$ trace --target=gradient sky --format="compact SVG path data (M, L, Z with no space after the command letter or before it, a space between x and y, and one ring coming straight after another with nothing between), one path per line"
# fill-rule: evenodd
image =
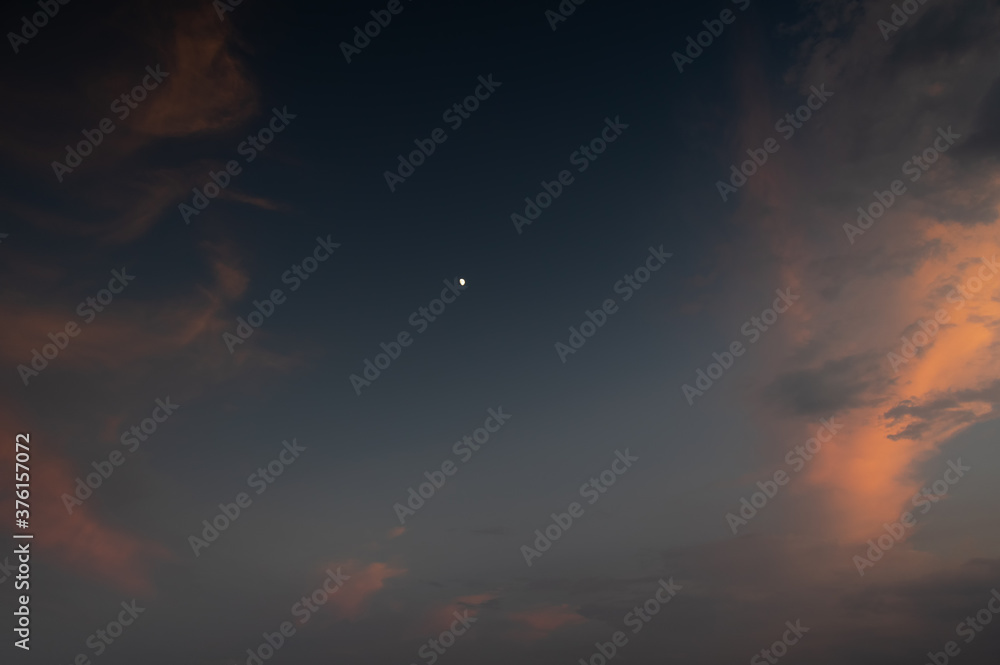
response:
M1000 650L1000 619L967 642L955 630L999 589L1000 279L989 267L1000 251L1000 6L985 0L929 0L891 32L892 2L582 3L553 30L545 14L559 3L399 3L402 11L348 63L339 45L387 4L244 2L221 16L211 2L68 3L28 40L3 56L0 334L3 515L12 516L14 435L28 431L32 441L32 653L4 645L12 661L67 665L83 653L94 663L240 665L334 569L350 576L267 663L428 664L418 651L464 612L477 620L438 663L576 664L621 629L629 638L613 660L625 664L750 662L798 620L810 630L780 660L817 665L918 665L956 639L962 665L994 663ZM450 459L458 471L401 526L394 505ZM194 554L189 539L242 491L253 501L214 543ZM448 138L392 192L383 174L440 126ZM243 169L188 225L179 207L232 159ZM233 354L223 338L277 287L288 297ZM575 500L584 513L529 567L521 550ZM359 396L349 380L404 330L413 341ZM565 169L575 178L533 223L518 230L510 218ZM116 128L61 182L52 167L106 117ZM71 515L62 497L115 451L125 460ZM611 297L618 310L563 363L556 346ZM779 149L725 201L716 184L773 137ZM80 331L27 385L18 369L71 321ZM98 656L87 640L133 600L146 611ZM778 471L788 482L734 534L728 517ZM917 520L862 576L856 560L908 510ZM627 614L653 596L663 579L681 587L639 633L627 628ZM710 388L689 401L683 390L738 340L745 350ZM512 416L466 463L452 446L484 425L491 408ZM313 252L319 237L340 246L294 292L282 275ZM455 130L442 115L490 76L500 86ZM305 450L259 495L250 477L294 440ZM249 163L239 146L285 108L295 118ZM626 452L638 458L593 505L579 490ZM135 279L90 321L77 308L123 269ZM734 20L679 72L675 56L726 9ZM122 119L111 105L158 66L170 74ZM602 133L608 119L628 125L582 173L571 155ZM137 448L120 440L167 398L180 406ZM410 319L459 277L466 289L422 332ZM619 283L660 247L672 256L626 301ZM789 138L775 125L822 87L831 94ZM862 234L846 228L896 181L906 188ZM746 333L781 290L798 298L765 332ZM833 418L838 431L807 462L793 452ZM912 161L939 138L958 135L914 182ZM3 10L4 31L15 31L39 6L21 0ZM14 609L13 580L0 569L4 613ZM904 363L892 360L915 335L922 347ZM970 469L953 483L939 481L957 460Z

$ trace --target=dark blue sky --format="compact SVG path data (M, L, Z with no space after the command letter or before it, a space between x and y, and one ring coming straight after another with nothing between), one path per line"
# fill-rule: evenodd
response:
M997 7L979 0L919 5L896 32L882 33L894 10L885 2L441 4L399 0L400 11L347 63L341 44L387 5L242 2L221 18L212 3L69 3L0 63L5 88L0 240L4 432L33 436L32 653L7 646L19 660L250 665L256 656L273 663L588 662L622 631L614 660L626 663L767 661L761 650L800 662L910 663L957 641L967 664L992 662L1000 636L990 625L966 643L959 623L986 606L1000 579L995 518L998 293L996 211ZM844 227L886 193L915 154L929 166L862 234ZM133 601L146 610L110 644L88 643ZM22 2L4 12L9 31L39 8ZM135 277L120 293L101 292L122 268ZM260 650L288 621L292 627L272 658ZM422 145L428 154L411 172L398 166ZM0 571L5 606L14 606L13 580ZM934 138L948 128L959 137L942 153ZM791 112L801 124L790 137L777 124ZM821 106L804 107L819 86L831 93ZM77 312L89 297L101 307L91 319ZM570 14L552 30L546 10ZM724 201L719 181L738 187ZM86 155L67 163L67 145ZM115 131L93 133L107 117Z

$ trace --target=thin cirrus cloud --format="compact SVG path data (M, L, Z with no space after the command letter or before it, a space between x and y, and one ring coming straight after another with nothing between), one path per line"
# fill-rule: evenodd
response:
M587 619L580 615L574 608L567 604L536 607L507 614L508 619L518 625L518 629L515 633L517 639L530 643L546 638L563 627L586 623Z
M65 492L73 492L75 477L70 463L47 445L41 443L44 439L40 429L25 426L23 417L16 418L4 408L0 408L0 423L7 432L28 431L32 460L32 521L46 527L32 529L35 545L42 559L53 563L77 577L100 583L125 592L146 595L155 593L154 574L158 566L173 560L173 555L161 544L107 524L88 505L76 506L72 514L68 513L60 497ZM14 467L14 446L3 446L0 450L0 461L9 468ZM14 510L14 497L12 488L0 501L0 507L11 515Z
M331 565L332 569L342 568L344 573L351 576L337 592L330 597L329 604L336 618L356 621L364 617L376 595L384 589L387 580L405 575L408 570L383 562L366 562L355 560Z
M24 200L4 200L6 208L20 219L43 231L95 237L115 246L144 236L217 163L201 160L152 168L144 154L150 150L169 150L172 141L214 137L237 129L259 112L259 89L243 64L232 28L203 7L171 12L166 18L160 9L141 3L101 23L100 30L129 52L103 64L78 64L62 88L39 95L33 93L6 106L1 118L23 129L1 148L6 158L35 180ZM66 145L74 145L82 139L81 128L93 130L103 118L109 118L116 126L71 173L64 173L58 183L51 163L66 160ZM157 67L168 74L124 120L109 108L110 102L142 82L147 67ZM236 191L230 197L273 210L278 204ZM141 26L147 38L142 43L130 42L129 37ZM29 196L37 184L48 193L43 199ZM31 86L16 86L19 92Z
M482 607L488 605L498 597L488 592L458 597L448 602L431 607L425 610L421 618L411 631L411 635L415 637L437 634L449 629L456 620L456 612L459 616L466 615L475 618L479 617Z
M71 271L35 267L33 285L6 289L0 305L6 323L0 334L0 358L14 376L17 365L31 366L33 350L50 343L49 334L63 331L68 321L76 322L80 332L24 387L19 375L10 382L12 391L37 391L56 387L85 370L93 376L114 376L116 381L131 381L134 386L149 366L157 367L160 385L186 385L188 389L172 396L181 403L242 371L265 367L288 368L294 361L261 348L234 363L219 339L222 331L232 326L227 310L247 289L248 280L236 250L227 243L201 243L208 281L185 292L154 301L131 297L127 289L89 325L65 304L47 303L47 294L71 277ZM1 420L9 432L20 426L48 444L33 450L33 512L39 523L47 524L37 537L41 558L85 579L94 579L119 589L142 594L154 593L153 577L158 567L174 558L164 546L106 524L98 504L85 503L68 513L60 497L74 492L75 481L82 471L75 465L88 456L88 445L97 459L108 453L66 423L40 417L41 425L30 427L10 414L3 411ZM98 440L116 440L124 416L114 415L100 419ZM9 272L25 275L21 268L21 257L7 266ZM5 447L0 457L12 466L13 448ZM64 453L72 440L74 461ZM189 374L182 383L176 380L178 371ZM176 363L179 355L186 356L190 362ZM12 496L4 496L4 504L13 502ZM119 407L131 412L131 407L119 403ZM88 294L104 285L99 282Z
M200 247L213 283L197 285L187 293L170 296L160 301L130 299L128 289L91 323L86 323L72 310L56 304L38 305L46 299L43 294L10 289L0 301L0 306L9 325L0 334L0 358L12 366L30 363L32 350L49 342L47 334L62 331L68 321L76 322L80 330L69 347L52 362L46 373L69 369L120 370L141 361L166 361L180 352L194 354L198 370L221 369L229 364L230 357L221 341L221 333L233 326L229 313L230 306L244 294L249 281L234 248L229 245L205 242ZM252 364L279 366L288 362L262 348L254 354L247 354ZM68 275L52 276L58 280L68 279ZM94 292L103 285L99 283L94 288ZM36 376L28 381L41 380ZM131 283L128 288L139 288Z
M234 37L227 23L218 21L216 16L202 8L177 15L175 29L160 38L158 48L171 71L170 85L148 110L137 118L136 131L155 137L181 137L199 133L224 131L240 125L258 112L259 92L234 49Z

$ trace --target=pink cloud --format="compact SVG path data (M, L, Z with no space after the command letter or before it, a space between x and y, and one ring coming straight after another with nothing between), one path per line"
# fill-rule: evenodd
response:
M554 606L546 606L522 611L508 615L509 619L521 625L515 635L522 641L533 642L544 638L565 626L585 623L586 619L568 604Z
M345 618L352 621L359 619L367 610L373 597L384 588L387 579L407 574L407 569L397 568L382 562L364 563L356 561L349 561L341 564L333 564L332 568L341 567L349 578L336 594L331 597L330 604L338 618Z
M72 514L68 513L61 497L63 493L73 494L75 477L68 462L41 443L44 439L39 428L25 427L23 419L15 419L4 410L0 410L0 426L7 432L24 432L28 434L31 459L31 523L35 526L28 531L35 535L34 543L42 557L80 577L105 583L126 592L147 595L154 592L151 570L156 564L173 559L169 551L159 544L125 532L103 523L86 503L74 506ZM14 445L0 447L0 462L6 469L14 466ZM11 488L0 496L0 508L7 514L14 514L14 496Z

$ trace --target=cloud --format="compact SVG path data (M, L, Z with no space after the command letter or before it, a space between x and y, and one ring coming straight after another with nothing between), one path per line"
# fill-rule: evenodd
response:
M214 132L238 126L258 113L258 92L241 60L234 54L231 22L220 22L213 12L205 12L203 5L194 10L178 12L174 18L175 29L159 38L157 47L170 73L170 82L165 90L137 119L136 130L156 137L178 137L207 132Z
M586 623L586 619L578 613L576 609L567 604L538 607L511 613L507 615L508 619L521 625L521 630L516 634L516 638L522 641L531 642L541 640L565 626L581 624Z
M76 505L70 515L60 497L65 493L72 495L75 490L75 477L69 462L56 453L54 443L43 436L40 428L26 427L23 417L16 418L4 407L0 407L0 424L6 432L26 432L29 436L31 463L31 527L28 532L34 534L33 547L37 548L42 558L81 578L109 585L124 592L145 595L154 594L153 573L159 564L173 560L173 555L161 544L113 527L101 521L90 504ZM1 495L0 508L7 514L14 515L14 489L8 485ZM5 468L14 469L14 448L12 444L0 447L0 462Z
M243 63L232 22L220 22L204 5L192 3L164 5L142 1L103 15L97 10L87 14L75 34L117 44L115 58L68 58L65 77L39 92L35 85L40 73L29 66L15 71L6 91L11 102L0 113L0 121L20 129L0 149L9 161L17 165L19 199L3 201L11 214L47 232L93 238L111 246L126 243L146 235L173 204L204 179L209 168L218 168L239 141L234 132L259 113L259 91ZM51 163L64 161L68 145L76 146L84 137L81 131L96 128L104 117L115 126L72 171L57 179ZM169 74L124 119L112 103L141 83L149 66ZM230 197L272 209L278 205L253 195L229 193ZM88 48L80 44L66 44L67 51ZM227 136L221 154L217 136ZM132 38L141 32L143 40Z
M835 300L853 281L876 278L887 279L910 276L929 259L941 258L947 254L948 249L943 238L934 238L924 242L913 242L898 246L885 247L881 246L861 247L845 255L840 254L820 258L811 265L808 279L817 279L819 291L824 298Z
M437 634L449 629L456 620L456 615L463 616L478 617L482 609L489 607L495 607L498 596L490 593L482 593L463 596L435 605L424 611L418 621L409 634L416 637Z
M373 598L384 588L386 580L404 575L409 571L405 569L397 568L382 562L365 563L358 561L350 561L340 564L331 564L333 568L341 567L350 578L330 600L330 605L337 618L356 621L364 616Z
M906 24L898 33L891 33L889 41L891 51L885 60L889 72L899 74L933 65L957 65L964 56L975 53L991 40L1000 24L997 20L995 4L986 0L967 0L961 3L927 3L920 14ZM873 3L872 6L881 18L887 13L885 6Z
M796 370L779 375L769 387L770 394L793 414L812 417L828 416L846 409L879 403L883 399L881 395L889 385L889 379L883 355L870 352L863 354L828 360L815 369Z
M825 665L843 662L845 653L852 654L851 661L871 665L911 661L926 653L921 636L939 636L942 645L972 608L982 607L1000 580L1000 560L977 558L953 562L897 544L864 578L858 575L851 558L859 551L855 545L839 545L833 541L788 535L778 537L747 536L716 543L678 548L662 552L662 572L683 576L684 590L670 602L678 604L668 618L654 617L650 625L675 653L690 654L684 662L708 663L740 660L767 646L781 635L783 620L799 620L811 630L793 650L800 661ZM726 641L706 644L706 626L727 625ZM851 646L865 645L860 651Z
M1000 44L989 36L1000 23L1000 6L976 1L971 6L936 3L885 42L875 24L892 9L878 3L808 3L803 20L784 29L801 40L800 59L787 70L784 89L773 90L754 72L764 66L745 50L739 64L741 111L733 153L757 144L771 128L777 95L793 96L822 83L835 95L742 187L732 216L746 239L743 253L721 259L740 282L732 288L745 292L745 284L792 285L802 299L755 349L759 369L747 382L746 400L758 415L767 448L777 454L812 435L815 425L803 420L836 415L847 427L804 471L804 481L796 491L814 520L799 527L812 536L861 543L894 518L920 485L912 470L970 424L996 417L989 396L981 392L1000 374L1000 279L994 279L960 306L947 299L957 285L973 277L977 258L1000 251L998 165L970 149L971 137L991 126L988 113L998 105L996 58L1000 56ZM857 219L856 207L867 204L899 177L908 191L852 245L842 228ZM885 354L899 351L900 338L943 308L951 317L921 353L895 371ZM939 128L951 127L962 137L914 182L901 166L933 143ZM952 404L961 395L971 400Z
M158 300L142 299L133 294L150 276L128 266L124 268L136 279L90 324L63 303L48 303L45 292L57 284L38 285L33 291L8 290L0 301L0 309L9 325L0 330L0 358L13 366L30 363L32 349L39 349L50 342L48 334L61 332L71 320L79 326L80 332L40 376L30 378L28 387L51 374L66 370L115 371L119 379L125 378L122 371L140 362L166 361L182 351L191 356L197 372L203 376L207 369L221 377L233 372L236 366L221 339L222 332L235 327L235 317L230 318L229 309L245 292L249 280L234 249L230 244L202 243L202 256L215 282L199 286L187 294L170 296ZM261 366L288 366L291 361L257 347L252 354L243 354L239 360ZM111 270L92 287L92 294L105 287ZM65 276L52 274L53 281L62 282Z
M888 436L891 440L910 439L919 439L929 432L942 427L951 430L1000 417L1000 380L996 380L984 388L974 389L947 390L938 395L926 396L921 403L905 400L886 412L885 416L891 419L894 425L905 423L905 427L897 433Z
M1000 129L996 124L995 119L1000 113L1000 79L997 79L983 99L978 109L969 139L965 144L960 152L964 155L968 155L973 161L979 158L996 160L1000 155Z

